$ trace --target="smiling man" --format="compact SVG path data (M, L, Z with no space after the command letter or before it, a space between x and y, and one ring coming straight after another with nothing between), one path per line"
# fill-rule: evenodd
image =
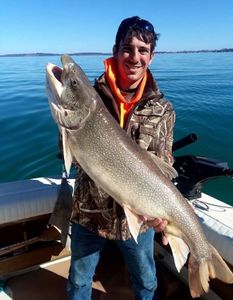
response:
M114 50L114 56L117 62L117 73L118 71L117 83L120 89L124 91L124 90L128 90L137 88L147 71L149 65L152 61L153 56L153 52L151 52L151 45L146 43L142 41L136 37L127 37L122 41L120 43L118 50L115 45Z
M122 21L117 32L115 44L113 48L113 57L104 60L105 71L95 83L95 87L110 112L122 128L128 133L130 137L144 149L148 151L153 155L157 155L169 164L173 163L172 149L175 114L170 103L165 100L148 68L154 56L154 50L158 36L155 32L152 24L138 17L131 17ZM148 221L145 215L141 217L143 221L138 239L138 245L132 238L123 209L108 195L93 182L78 165L78 175L76 180L73 203L71 245L71 263L67 288L69 300L79 299L91 299L91 288L92 280L99 258L100 252L106 244L107 240L114 240L119 248L126 262L131 278L132 286L137 300L146 300L158 299L156 293L157 283L154 259L154 233L163 231L166 225L166 220L157 219Z

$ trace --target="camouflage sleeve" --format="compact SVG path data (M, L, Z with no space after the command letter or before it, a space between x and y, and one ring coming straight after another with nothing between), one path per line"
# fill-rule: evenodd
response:
M172 155L173 138L173 134L175 119L175 113L172 106L170 102L164 101L159 104L160 105L162 105L162 108L160 116L156 118L154 116L153 121L150 117L150 122L154 122L154 125L152 129L153 131L152 135L153 137L149 147L146 150L151 151L159 157L171 165L173 165L174 161L173 154ZM158 107L158 103L155 108L154 106L154 112ZM143 128L144 133L145 132L145 128Z
M174 110L171 111L166 113L167 115L165 119L162 121L166 123L164 127L166 128L165 134L164 145L164 160L170 164L171 165L173 165L174 161L174 158L172 153L172 149L174 137L173 135L175 120L175 114Z

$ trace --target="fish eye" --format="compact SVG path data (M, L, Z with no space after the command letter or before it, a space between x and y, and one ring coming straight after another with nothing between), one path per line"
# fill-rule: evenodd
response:
M75 79L72 79L71 82L71 86L75 88L77 87L78 83L79 82Z

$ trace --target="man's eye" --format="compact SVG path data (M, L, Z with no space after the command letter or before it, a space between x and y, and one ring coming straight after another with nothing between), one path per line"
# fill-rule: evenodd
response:
M124 52L131 52L131 48L129 47L123 47L122 50Z
M149 49L145 48L143 48L139 50L140 53L145 54L149 53Z

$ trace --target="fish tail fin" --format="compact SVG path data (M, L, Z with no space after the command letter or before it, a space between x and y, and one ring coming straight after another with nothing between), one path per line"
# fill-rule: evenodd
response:
M207 293L209 289L209 282L210 278L217 278L222 281L226 283L233 283L233 274L216 249L211 245L212 253L212 260L204 261L199 264L191 255L189 261L189 273L188 271L189 279L189 286L192 298L198 297L205 292Z
M211 271L211 278L217 278L222 281L226 283L233 283L233 274L232 272L223 259L216 249L211 245L210 245L212 249L212 262L209 263L210 266L209 267Z

